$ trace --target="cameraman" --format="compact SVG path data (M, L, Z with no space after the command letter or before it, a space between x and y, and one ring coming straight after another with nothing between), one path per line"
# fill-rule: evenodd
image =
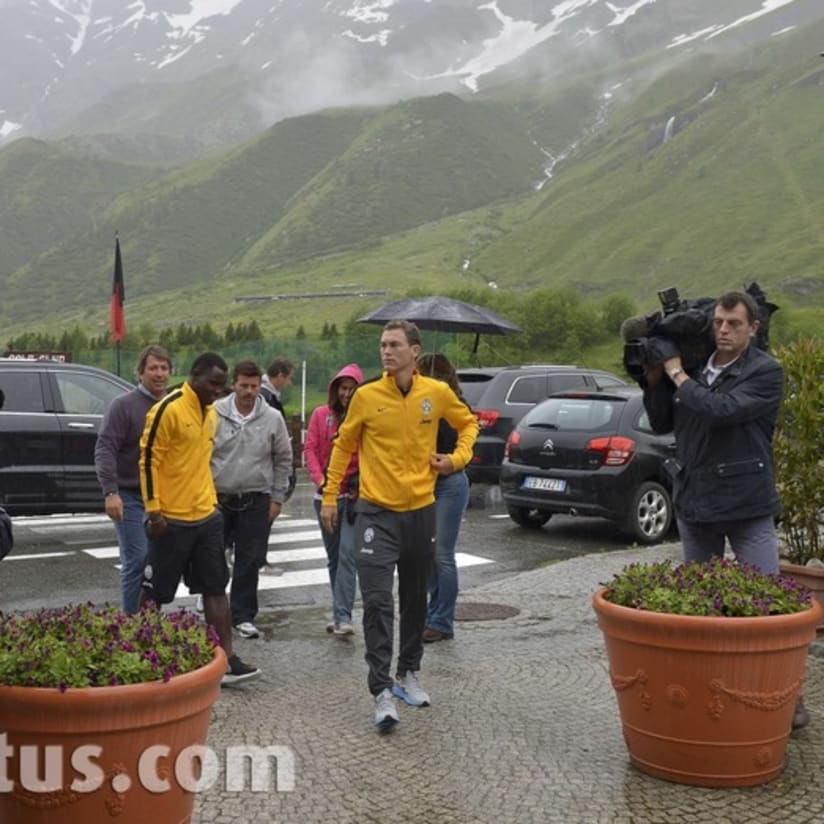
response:
M677 522L686 561L707 561L713 556L723 556L725 537L738 558L768 573L778 573L778 543L774 519L780 508L773 472L772 437L783 392L783 369L777 361L752 344L759 327L757 305L751 296L743 292L729 292L717 299L712 316L715 350L704 365L688 372L683 369L680 355L666 359L662 365L647 366L642 382L645 406L654 432L675 432L676 458L665 462L673 481L673 497Z
M704 366L686 373L682 367L681 356L668 357L661 365L647 366L640 382L644 391L644 404L655 433L675 432L676 458L665 463L673 479L673 500L685 561L708 561L713 556L723 556L725 537L737 558L770 574L779 572L778 545L774 517L781 508L774 481L772 438L783 393L783 369L777 361L753 344L759 326L756 300L745 292L729 292L718 298L713 311L713 335L716 347ZM799 695L792 723L793 730L808 725L810 717Z

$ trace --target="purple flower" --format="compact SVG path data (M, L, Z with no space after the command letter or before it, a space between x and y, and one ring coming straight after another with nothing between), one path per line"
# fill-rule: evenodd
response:
M98 607L88 603L55 609L41 609L27 613L0 613L0 661L13 660L12 666L5 668L3 683L12 685L52 687L64 692L69 688L125 684L157 679L160 670L164 681L203 666L211 661L216 640L213 632L194 614L181 611L167 615L155 608L145 609L135 615L123 613L114 606Z

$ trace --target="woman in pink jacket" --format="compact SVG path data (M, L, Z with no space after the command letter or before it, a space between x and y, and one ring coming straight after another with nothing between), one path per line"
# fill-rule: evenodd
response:
M320 525L328 560L328 568L333 600L333 621L327 624L326 631L337 635L354 635L351 615L355 594L356 578L354 558L354 529L347 516L347 501L357 498L357 481L358 461L356 453L352 458L338 494L338 516L334 533L329 533ZM327 405L319 406L312 412L308 426L304 448L305 463L315 486L314 506L319 518L321 503L320 488L324 481L324 473L332 447L332 441L347 407L352 393L364 379L358 364L351 363L342 368L329 383Z

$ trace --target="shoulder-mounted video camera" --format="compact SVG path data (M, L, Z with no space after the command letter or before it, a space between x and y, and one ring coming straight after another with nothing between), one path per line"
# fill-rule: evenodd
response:
M715 348L712 318L717 299L707 297L685 300L680 299L676 288L668 288L657 292L662 309L645 316L632 317L625 320L621 327L621 335L625 341L623 362L628 373L637 380L643 375L645 366L661 364L669 358L680 355L684 369L688 371L704 364ZM769 344L769 324L771 315L780 307L766 300L766 295L757 283L753 282L744 290L755 300L758 310L759 325L754 344L765 351Z

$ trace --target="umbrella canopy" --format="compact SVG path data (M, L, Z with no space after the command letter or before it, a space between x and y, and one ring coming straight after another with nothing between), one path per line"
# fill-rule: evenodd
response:
M385 304L359 318L358 322L382 324L394 319L402 319L414 322L420 329L445 332L503 335L522 332L521 328L499 315L483 307L458 300L440 296L431 296L419 298L407 298Z

